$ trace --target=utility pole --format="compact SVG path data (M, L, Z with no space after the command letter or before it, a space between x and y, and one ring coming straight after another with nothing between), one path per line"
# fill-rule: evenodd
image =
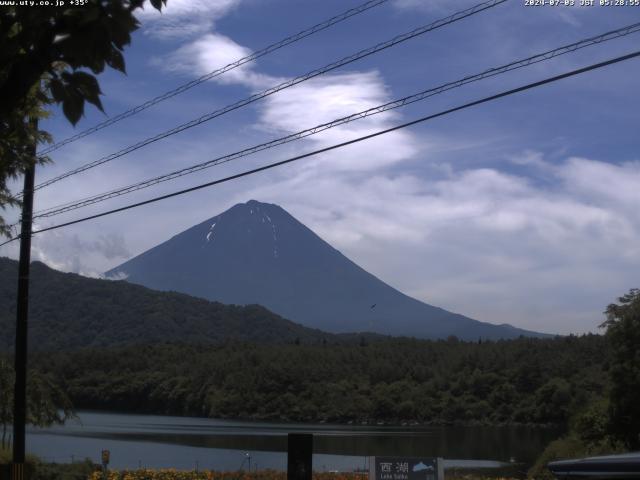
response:
M313 434L297 434L289 433L287 444L287 480L312 480L312 466L313 444Z
M34 184L36 156L36 142L35 133L39 124L33 117L30 121L34 134L33 144L31 146L32 164L25 168L21 225L17 304L15 358L14 420L13 431L13 451L12 480L24 480L25 445L26 407L27 361L28 317L29 279L32 227Z

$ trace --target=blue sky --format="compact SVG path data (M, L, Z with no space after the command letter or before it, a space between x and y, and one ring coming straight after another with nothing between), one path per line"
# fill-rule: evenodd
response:
M429 303L485 321L556 333L596 331L606 305L639 283L640 253L638 119L640 59L630 61L451 115L373 140L220 186L106 218L36 236L33 256L57 268L94 276L241 201L276 202L365 269L404 292ZM505 4L422 36L285 91L38 192L36 210L121 186L240 149L540 52L640 21L640 7L527 7L522 0L509 0ZM164 15L149 10L139 15L143 25L125 54L128 75L108 71L100 77L107 114L113 115L360 3L352 0L170 0ZM255 92L477 3L464 0L392 0L381 6L206 83L116 125L54 152L54 164L38 170L38 182L243 98ZM546 77L635 50L640 34L632 35L452 91L396 111L382 114L282 147L213 168L106 203L37 223L42 227L161 194L342 141ZM92 108L74 130L57 111L45 125L58 141L106 118ZM16 257L17 247L1 247L0 254Z

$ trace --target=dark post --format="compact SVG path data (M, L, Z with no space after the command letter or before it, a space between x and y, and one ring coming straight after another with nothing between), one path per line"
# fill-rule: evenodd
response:
M288 434L288 453L287 476L287 480L312 480L312 464L313 438L313 434Z
M27 359L28 313L29 276L31 243L36 147L35 140L31 148L34 163L25 169L21 226L17 307L15 355L14 421L13 428L13 457L12 480L24 480L26 405ZM32 124L37 128L37 120L31 120Z
M110 459L110 451L108 450L102 450L101 454L102 466L102 476L104 480L108 479L108 466Z

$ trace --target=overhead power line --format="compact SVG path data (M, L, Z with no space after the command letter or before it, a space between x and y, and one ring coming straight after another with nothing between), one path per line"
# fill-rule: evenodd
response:
M125 206L60 224L33 231L32 234L42 233L128 210L216 185L224 183L306 158L364 141L440 117L475 106L489 102L558 81L567 78L635 58L640 56L640 50L631 53L551 77L474 101L392 127L367 135L280 161L276 162L213 181ZM19 236L0 244L2 246L19 238Z
M282 48L328 28L352 17L389 1L390 0L370 0L362 4L277 42L270 45L202 76L119 114L79 133L54 144L42 150L39 155L46 155L68 144L85 137L116 123L139 113L154 105L180 94L198 85Z
M580 49L599 44L640 31L640 22L566 45L472 75L450 82L344 117L267 142L229 154L217 157L211 160L184 168L107 192L48 208L35 213L34 218L51 217L127 194L164 182L171 180L208 168L235 160L265 150L310 136L329 129L383 112L408 105L465 85L474 82L545 61Z
M66 172L58 176L36 185L35 190L43 188L68 177L85 171L113 160L153 143L191 128L278 92L338 68L426 33L494 7L508 0L488 0L472 7L408 32L399 35L391 39L355 53L325 66L252 95L244 99L185 123L106 156Z

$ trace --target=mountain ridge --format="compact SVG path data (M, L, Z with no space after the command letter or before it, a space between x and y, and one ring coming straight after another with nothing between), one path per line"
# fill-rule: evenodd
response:
M32 262L31 268L29 322L29 345L32 350L49 351L93 347L104 347L159 343L219 344L230 341L276 344L294 343L355 342L360 341L360 335L338 336L301 326L283 318L258 305L238 306L221 304L175 292L161 292L125 282L90 278L75 274L59 272L40 262ZM12 349L14 343L16 296L18 265L16 261L0 257L0 350ZM363 334L365 338L371 338L370 334Z

